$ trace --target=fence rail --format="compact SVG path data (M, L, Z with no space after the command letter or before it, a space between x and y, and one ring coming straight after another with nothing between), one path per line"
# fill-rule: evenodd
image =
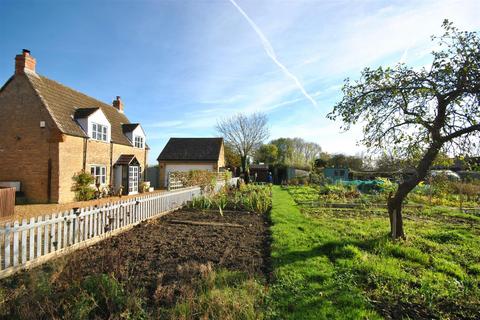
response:
M14 188L0 188L0 217L5 217L10 216L14 214L15 199L15 195L16 189Z
M49 259L77 248L91 244L111 236L152 217L156 217L181 207L188 201L201 194L201 190L198 186L186 189L152 195L146 195L93 207L74 209L65 212L32 218L28 221L24 218L21 222L17 221L0 226L0 278L3 278L21 269L42 263Z

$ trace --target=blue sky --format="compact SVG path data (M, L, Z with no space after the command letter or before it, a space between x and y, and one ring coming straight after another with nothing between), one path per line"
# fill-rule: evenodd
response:
M364 150L356 143L361 132L358 127L347 133L340 133L339 124L326 119L326 115L340 98L340 91L344 77L356 78L363 67L395 64L400 61L417 67L429 63L432 46L429 35L441 33L441 21L447 17L462 29L480 30L480 1L319 1L297 0L257 1L235 0L238 5L257 27L264 40L230 0L204 1L18 1L0 0L0 82L6 81L13 73L14 57L23 48L29 48L37 61L37 72L103 101L110 103L117 94L124 100L126 114L132 122L141 122L146 131L151 149L150 164L154 162L169 137L214 136L216 120L241 112L263 111L268 114L271 137L300 137L319 143L326 151L353 154ZM269 50L288 71L288 75L268 54ZM297 78L306 95L293 79Z

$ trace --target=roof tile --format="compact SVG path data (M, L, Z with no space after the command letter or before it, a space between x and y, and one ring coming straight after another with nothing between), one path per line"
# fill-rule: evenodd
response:
M176 160L185 161L216 161L219 159L221 147L223 143L223 138L171 138L168 142L157 159L159 161L172 161Z
M131 143L124 134L122 125L131 123L127 117L112 106L95 99L65 86L57 82L36 74L26 74L30 82L44 102L52 117L60 130L66 134L75 136L86 137L85 133L75 120L75 113L81 109L87 109L100 108L107 118L111 125L111 136L112 142L131 146ZM81 113L88 111L79 111Z

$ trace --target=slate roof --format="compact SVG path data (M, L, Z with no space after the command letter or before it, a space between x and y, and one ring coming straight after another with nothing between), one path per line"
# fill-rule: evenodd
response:
M171 138L168 142L157 159L159 161L218 161L220 155L220 151L223 144L223 138Z
M65 86L57 82L37 74L25 73L28 79L42 100L52 117L60 131L68 135L83 137L88 137L76 121L75 116L76 112L83 113L91 111L95 108L100 108L107 118L111 125L111 138L114 143L131 146L132 144L124 134L122 125L131 123L127 117L112 106L95 99ZM91 109L89 110L81 110L83 109Z

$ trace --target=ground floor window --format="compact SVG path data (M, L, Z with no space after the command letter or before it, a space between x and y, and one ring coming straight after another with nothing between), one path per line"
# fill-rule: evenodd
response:
M138 192L139 178L139 167L137 166L129 166L129 193Z
M95 178L95 183L106 184L106 166L96 165L92 166L91 167L91 173L94 178Z

